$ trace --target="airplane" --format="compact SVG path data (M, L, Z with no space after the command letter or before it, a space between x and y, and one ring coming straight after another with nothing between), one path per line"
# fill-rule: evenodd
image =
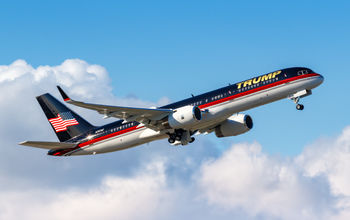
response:
M59 101L48 93L36 97L52 128L55 132L60 142L34 141L25 141L19 145L48 149L48 155L57 156L92 155L122 150L164 138L168 138L168 142L172 145L186 145L195 141L194 134L208 134L214 132L218 138L236 136L249 131L253 126L253 121L250 115L239 113L247 110L279 100L287 98L295 102L297 110L303 110L304 106L299 103L300 99L312 94L312 90L323 83L324 78L310 69L302 67L294 67L279 70L262 75L209 92L157 108L142 108L114 106L87 103L71 99L61 88L57 86L60 94L65 102L80 107L96 111L104 116L104 118L114 117L121 120L101 126L94 126Z

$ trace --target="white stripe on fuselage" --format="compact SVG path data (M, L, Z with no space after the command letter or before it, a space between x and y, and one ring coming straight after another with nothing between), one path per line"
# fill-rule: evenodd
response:
M190 130L197 130L213 126L225 120L232 115L238 112L246 111L246 110L288 97L290 95L305 89L312 89L319 85L317 81L318 76L314 76L312 77L304 78L278 85L250 94L230 100L204 108L204 109L208 109L208 113L203 113L202 120L194 127ZM75 150L71 152L66 153L65 156L74 155L80 155L104 153L121 150L143 144L149 142L167 137L165 132L161 133L145 127L109 138ZM148 135L141 135L145 133Z

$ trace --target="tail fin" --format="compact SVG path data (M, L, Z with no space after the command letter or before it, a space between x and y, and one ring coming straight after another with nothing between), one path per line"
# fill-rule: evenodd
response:
M66 141L76 136L91 130L94 126L92 125L73 111L68 108L51 95L47 93L40 96L36 97L40 105L56 134L60 142Z

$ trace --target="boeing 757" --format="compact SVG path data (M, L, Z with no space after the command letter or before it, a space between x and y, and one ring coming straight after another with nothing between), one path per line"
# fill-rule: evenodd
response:
M299 103L300 99L312 94L312 90L321 84L325 78L308 68L294 67L276 71L233 84L219 89L157 108L142 108L114 106L87 103L71 99L58 85L58 89L65 103L96 111L106 118L113 117L120 119L112 123L101 126L94 126L48 93L36 97L50 124L60 142L26 141L19 144L39 148L49 149L48 155L58 156L87 155L111 152L126 149L164 138L172 145L186 145L195 141L194 134L207 134L214 132L218 138L241 135L253 128L253 120L249 115L240 113L247 110L279 100L287 98L295 102L297 110L303 110L304 106Z

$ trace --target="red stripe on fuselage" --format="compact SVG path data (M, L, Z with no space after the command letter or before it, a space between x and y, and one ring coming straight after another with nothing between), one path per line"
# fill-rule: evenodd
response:
M273 87L289 82L294 81L301 79L320 75L316 74L313 73L311 74L302 75L286 79L272 83L252 89L227 97L217 100L198 106L200 109L205 108L218 104L237 98L241 97L260 91Z
M126 133L143 128L145 126L137 127L138 125L131 127L126 129L109 134L93 139L90 140L79 144L77 147L67 150L65 150L58 152L52 155L55 156L61 156L67 153L71 152L75 150L91 144L107 139L113 137Z
M79 144L79 145L77 146L82 147L98 142L109 138L114 137L118 135L124 134L132 131L137 130L144 127L144 126L137 127L138 125L134 126L129 128L109 134L93 139L90 140Z
M302 75L286 79L272 83L252 89L227 97L217 100L198 106L200 108L205 108L219 104L230 100L248 95L257 92L286 83L309 77L319 76L318 74L312 73L310 74ZM143 128L145 126L137 127L138 125L119 131L103 136L94 139L81 143L75 148L74 148L70 151L72 151L77 149L94 143L113 137L130 132L136 130ZM64 151L59 152L54 154L56 156L61 156L66 153L69 153L65 151Z

